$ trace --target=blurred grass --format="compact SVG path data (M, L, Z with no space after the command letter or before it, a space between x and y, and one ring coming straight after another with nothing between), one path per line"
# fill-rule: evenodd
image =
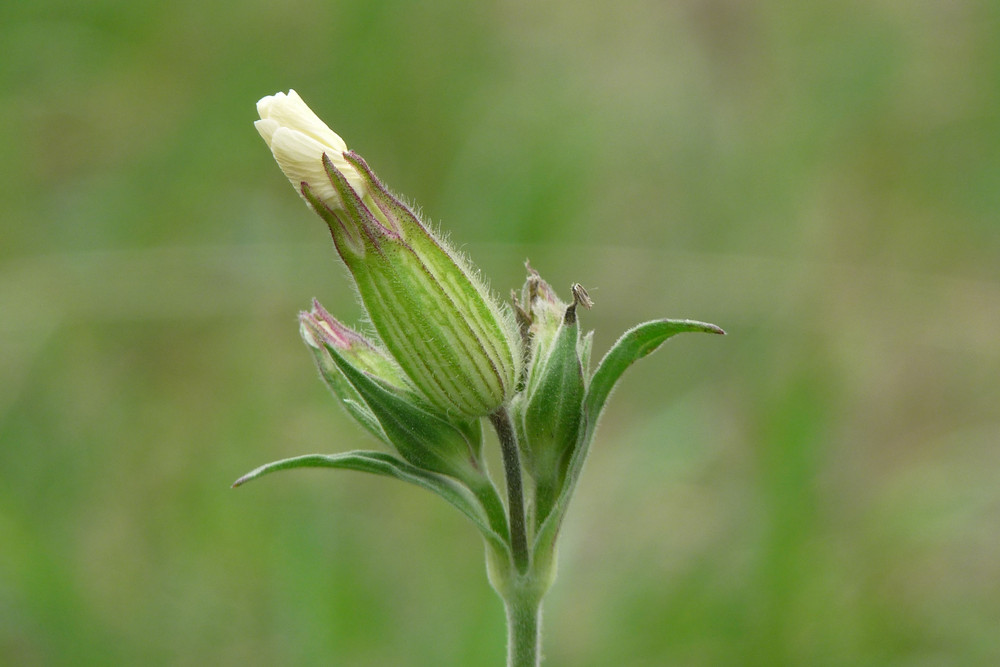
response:
M520 283L525 256L557 287L578 279L592 291L598 352L639 319L670 315L717 322L732 334L725 339L680 338L629 373L604 422L565 534L559 578L547 604L545 652L551 665L867 665L996 664L1000 659L1000 483L1000 355L996 342L1000 324L1000 11L995 3L551 2L222 3L41 0L0 5L0 361L0 664L202 664L494 665L503 663L502 610L483 575L481 545L458 515L416 489L346 474L288 474L233 492L227 485L247 469L281 456L367 445L327 397L297 336L294 315L313 295L350 321L360 314L323 231L293 195L251 126L258 97L294 86L395 188L424 207L481 266L501 294Z

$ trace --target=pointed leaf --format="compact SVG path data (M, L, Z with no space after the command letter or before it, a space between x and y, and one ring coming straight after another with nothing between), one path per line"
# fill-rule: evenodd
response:
M522 452L526 455L525 465L534 476L556 478L560 472L559 465L564 453L574 445L581 417L585 388L582 366L578 353L579 326L575 323L561 325L545 359L537 360L536 385L526 390L526 399L518 411L523 425L524 438L521 443Z
M481 505L468 489L451 479L416 467L387 453L372 451L357 450L333 455L312 454L294 457L265 464L241 477L232 484L234 488L273 472L297 468L331 468L360 471L393 478L420 486L437 494L471 519L491 546L504 552L507 548L504 539L490 527L488 518Z
M384 433L404 459L415 466L461 479L471 486L478 484L482 475L475 460L481 445L481 427L476 441L469 440L477 434L464 420L462 428L425 409L403 396L387 388L369 375L351 365L336 348L327 344L326 348L341 371L379 422Z
M585 422L571 457L565 482L555 505L537 533L534 546L535 556L542 559L552 558L556 537L573 491L581 473L597 423L607 400L624 371L637 360L653 352L669 338L679 333L696 332L724 334L723 329L711 324L689 320L669 320L663 319L643 323L625 332L601 361L591 380L584 403L584 414Z
M601 361L591 380L584 406L588 417L588 430L592 432L608 398L624 371L635 361L653 352L668 339L677 334L687 332L698 332L718 334L726 333L720 328L711 324L689 320L673 320L663 319L643 323L625 332Z

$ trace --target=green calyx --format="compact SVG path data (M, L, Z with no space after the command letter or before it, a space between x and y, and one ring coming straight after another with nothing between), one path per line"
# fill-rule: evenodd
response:
M430 403L447 412L466 417L487 415L512 397L520 364L518 337L510 318L464 266L464 261L421 223L415 214L388 191L359 156L348 152L342 157L364 178L364 197L360 196L328 158L324 160L328 175L344 206L337 211L315 197L306 184L301 192L329 226L340 255L351 272L370 319L384 345L414 385Z

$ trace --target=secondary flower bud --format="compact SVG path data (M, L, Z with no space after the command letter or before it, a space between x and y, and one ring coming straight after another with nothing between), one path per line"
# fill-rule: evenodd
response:
M382 349L362 335L339 322L328 313L318 301L314 300L312 310L300 313L300 332L305 342L321 360L321 370L337 368L325 346L330 345L337 349L345 359L360 370L393 387L402 388L408 384L400 369L393 359Z
M500 308L461 257L421 222L415 213L387 190L360 156L347 150L343 140L318 119L293 91L262 99L258 106L262 118L257 125L286 175L329 227L338 252L350 270L365 307L382 343L411 382L433 406L460 417L477 417L493 412L513 396L520 368L519 337L511 316Z
M426 403L418 400L396 363L379 347L357 332L343 325L327 313L318 302L314 301L312 311L300 313L300 327L303 338L312 351L324 380L348 412L357 422L382 441L391 446L407 461L422 468L468 481L474 481L480 476L479 459L482 442L481 427L478 422L447 421L439 415L427 411Z
M577 284L573 285L573 303L563 303L535 270L527 266L529 274L517 309L522 327L527 333L530 350L530 363L524 390L515 402L514 408L526 468L538 482L536 503L540 518L546 517L568 463L568 454L576 443L583 416L583 404L586 388L585 375L589 352L589 338L581 335L576 311L578 306L589 308L592 302L583 287Z
M399 368L386 352L364 337L334 319L318 302L314 300L312 311L300 313L300 333L313 355L321 377L349 414L368 431L387 444L392 444L378 420L353 384L340 369L328 348L336 349L343 359L361 371L376 377L382 382L395 388L401 388L406 382Z

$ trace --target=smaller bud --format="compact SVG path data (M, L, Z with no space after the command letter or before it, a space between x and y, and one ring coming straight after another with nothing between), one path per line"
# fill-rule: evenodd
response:
M410 389L406 377L387 353L365 337L334 319L318 302L314 301L312 311L300 313L300 325L303 338L314 354L323 379L354 419L378 438L395 449L406 460L416 466L460 479L467 484L481 484L480 456L482 443L481 425L477 422L449 420L437 413Z
M528 276L522 289L520 303L515 300L514 307L520 329L525 340L526 356L529 361L527 372L527 385L529 389L537 383L539 370L550 353L552 344L562 325L571 325L576 323L578 306L590 309L593 303L588 294L581 284L575 282L571 287L574 301L570 304L561 301L551 286L526 261L525 266L528 272ZM589 348L592 332L581 338L578 345L578 351L586 369L589 359Z
M535 513L539 523L547 517L564 480L569 456L577 442L583 420L583 404L586 388L586 368L589 361L590 336L581 336L577 313L578 306L590 307L591 301L585 289L579 284L572 285L573 303L567 304L559 300L552 288L528 265L529 274L523 290L520 311L527 320L530 340L530 362L526 385L513 407L526 468L536 481Z
M359 333L342 324L331 316L318 302L314 300L312 311L299 313L300 333L313 355L322 379L352 417L361 425L385 444L392 445L377 419L353 385L340 369L331 354L329 348L337 349L342 357L361 371L379 379L383 383L400 391L406 386L405 378L390 356Z
M300 327L302 336L309 347L316 351L321 351L329 358L325 346L330 345L338 349L345 358L358 368L388 385L401 389L408 386L406 378L399 367L387 352L361 334L344 325L331 316L318 301L314 299L311 311L300 313Z

